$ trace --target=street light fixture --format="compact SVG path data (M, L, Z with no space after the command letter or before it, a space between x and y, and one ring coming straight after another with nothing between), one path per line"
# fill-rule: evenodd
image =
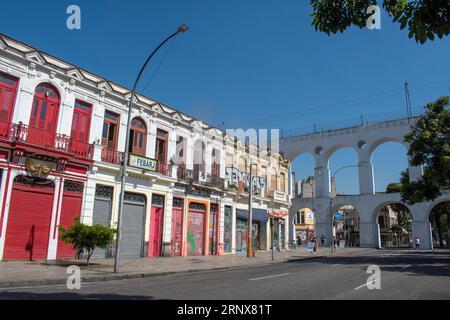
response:
M118 215L117 224L117 234L114 267L114 273L118 273L120 270L120 251L121 229L121 220L123 209L124 198L126 177L126 172L128 161L129 154L128 153L130 141L130 128L132 112L132 106L133 102L136 92L137 86L142 75L145 69L152 58L161 47L171 39L178 35L180 33L186 32L189 28L187 25L183 24L178 27L176 32L172 34L159 44L153 51L149 56L141 68L134 83L129 102L128 107L128 116L126 130L126 142L125 147L122 167L121 174L121 190L120 194Z

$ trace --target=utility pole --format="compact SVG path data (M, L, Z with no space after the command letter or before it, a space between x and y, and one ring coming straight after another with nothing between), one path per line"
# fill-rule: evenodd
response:
M251 257L253 256L252 243L253 240L252 235L252 167L251 158L249 162L250 163L249 182L249 205L248 226L248 242L247 257Z
M334 230L334 220L333 203L333 199L331 194L330 199L330 204L331 222L331 253L334 253L335 251Z
M275 223L274 212L275 208L274 203L274 194L273 192L272 199L272 262L274 259L274 242L275 244L274 235L274 227L275 229L274 221Z
M152 58L163 45L171 39L178 35L178 34L186 32L189 28L187 25L183 24L176 29L178 30L168 37L157 46L150 55L145 62L141 68L134 83L133 88L131 92L130 99L128 105L128 113L126 130L125 147L122 166L121 169L121 183L117 223L117 231L115 251L114 268L114 273L120 272L120 253L121 231L122 216L124 204L124 199L128 160L128 151L130 143L130 131L132 112L132 107L136 93L137 86L142 75L146 67Z

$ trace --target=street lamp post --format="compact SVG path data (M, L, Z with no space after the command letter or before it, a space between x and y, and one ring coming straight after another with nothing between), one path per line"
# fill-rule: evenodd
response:
M275 223L274 225L275 219L274 214L275 206L274 201L275 203L275 195L273 192L272 199L272 230L271 234L272 240L272 262L274 259L274 247L275 241L274 237L275 227Z
M247 253L247 257L252 257L253 255L253 246L252 225L252 198L253 194L252 190L253 185L252 182L253 178L252 173L252 169L253 165L258 165L256 164L252 164L250 159L249 164L249 193L249 205L248 226L248 240Z
M152 58L161 47L171 39L178 35L180 33L186 32L189 28L187 25L183 24L177 28L177 31L169 36L156 47L147 59L141 68L134 83L129 102L128 107L128 116L126 130L126 140L123 161L121 173L121 190L120 194L118 214L117 223L117 235L115 253L114 269L114 273L118 273L120 270L120 251L121 229L121 220L123 209L124 197L125 191L126 173L128 158L128 152L130 141L130 128L132 112L132 106L133 102L136 92L137 86L142 75L145 69Z

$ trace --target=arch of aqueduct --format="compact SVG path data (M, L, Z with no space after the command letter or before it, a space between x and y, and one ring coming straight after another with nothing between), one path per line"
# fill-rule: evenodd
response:
M418 118L394 120L311 134L288 137L280 140L280 149L289 160L293 160L305 152L314 155L315 165L315 198L302 198L296 197L292 199L292 206L290 210L290 221L293 221L295 214L298 209L306 207L314 209L316 213L316 233L318 237L324 233L327 245L331 243L331 204L333 207L333 211L343 205L350 205L357 209L360 217L360 247L380 247L379 229L377 218L378 213L381 208L388 204L401 202L399 193L375 193L373 167L371 161L373 151L382 143L394 141L409 147L402 139ZM358 168L359 180L359 195L336 195L330 200L330 171L329 164L330 158L336 150L348 147L352 148L357 152L359 160ZM420 237L422 249L432 249L431 225L429 221L429 215L433 207L442 201L450 201L450 193L445 193L433 202L426 202L413 205L406 205L410 211L413 219L412 224L412 237ZM410 179L414 180L419 179L423 172L422 167L408 167ZM295 233L294 224L291 222L290 241L292 241Z

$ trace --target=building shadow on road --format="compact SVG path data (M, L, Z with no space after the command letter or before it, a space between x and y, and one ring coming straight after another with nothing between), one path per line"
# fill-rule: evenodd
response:
M306 264L304 263L319 264L333 265L352 266L359 267L364 270L370 265L379 265L382 271L395 272L403 272L411 275L424 276L433 276L450 277L450 253L435 253L432 257L425 254L419 255L414 253L408 254L410 253L399 256L382 255L368 256L346 257L339 257L337 256L303 261L301 260L291 260L286 263L293 264Z
M104 293L86 294L75 292L58 292L44 293L24 292L15 291L13 292L9 291L0 292L0 300L154 300L155 298L151 296L129 295L124 295Z

